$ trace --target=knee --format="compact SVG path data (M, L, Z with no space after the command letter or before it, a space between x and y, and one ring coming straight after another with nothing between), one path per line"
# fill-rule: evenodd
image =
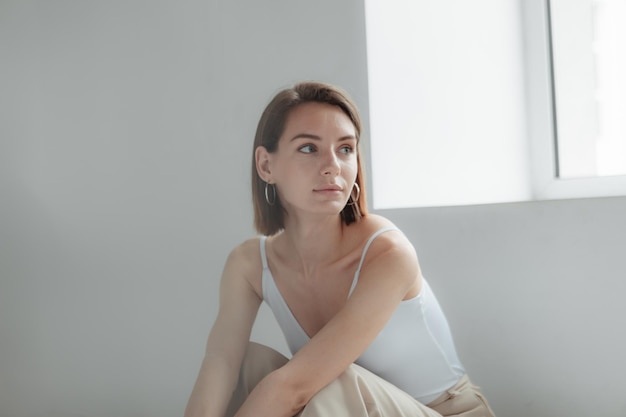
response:
M348 394L349 391L353 391L359 387L361 378L359 371L356 365L352 364L341 374L312 397L312 400L320 401L325 401L326 398L336 398Z
M251 341L250 341L246 350L244 358L244 362L253 359L257 357L262 357L269 354L273 350L267 346Z
M248 346L243 361L243 366L247 365L251 363L264 363L277 364L278 368L288 362L288 359L283 355L277 351L267 346L251 341Z
M287 363L288 359L277 351L267 346L254 342L250 342L246 351L241 367L241 378L249 385L253 386L271 372L281 367Z
M376 413L377 406L371 397L367 385L363 383L363 376L356 365L351 365L338 377L313 396L309 401L302 412L301 417L306 417L324 415L334 416L343 415L366 416L381 415Z

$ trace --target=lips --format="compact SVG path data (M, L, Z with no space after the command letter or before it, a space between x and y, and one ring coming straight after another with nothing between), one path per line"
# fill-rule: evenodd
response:
M324 185L320 187L315 189L315 191L340 191L344 190L339 186L335 184L330 184L328 185Z

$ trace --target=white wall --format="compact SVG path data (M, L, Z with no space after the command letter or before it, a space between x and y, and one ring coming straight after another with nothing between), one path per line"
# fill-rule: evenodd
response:
M250 1L93 1L3 0L0 4L0 201L0 417L153 416L181 415L199 367L209 326L216 311L218 278L229 249L253 233L249 186L251 148L256 122L265 104L278 89L301 79L322 79L345 86L360 103L367 103L363 7L360 2ZM256 338L281 345L281 337L265 312Z
M444 307L454 333L461 358L473 379L484 388L497 414L505 417L542 416L591 416L616 417L626 415L626 400L622 394L624 387L626 336L625 327L626 307L622 300L626 287L624 261L626 250L626 197L613 198L551 201L447 208L387 210L383 212L407 233L416 246L423 271Z
M359 1L138 1L3 0L0 4L0 312L0 417L162 416L181 415L196 375L206 335L216 311L217 280L229 248L252 233L248 175L252 136L261 108L278 88L301 79L316 78L339 84L351 91L368 121L363 3ZM500 416L622 416L626 410L621 377L626 370L620 355L626 344L622 330L626 307L617 299L624 291L622 258L626 245L625 198L395 211L385 212L402 226L418 247L424 269L450 317L462 358ZM284 342L265 308L253 337L284 350Z

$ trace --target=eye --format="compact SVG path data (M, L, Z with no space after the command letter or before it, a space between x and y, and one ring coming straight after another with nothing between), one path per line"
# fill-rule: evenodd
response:
M303 153L311 153L315 151L316 150L315 146L311 144L306 144L308 145L301 146L298 150Z
M347 154L351 154L354 152L354 148L353 147L349 145L345 145L340 148L340 152L347 155Z

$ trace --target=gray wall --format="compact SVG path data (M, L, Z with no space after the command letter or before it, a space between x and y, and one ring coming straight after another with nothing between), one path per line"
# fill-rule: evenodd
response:
M301 79L320 79L345 86L360 105L367 125L367 81L363 7L362 1L119 1L3 0L0 4L0 394L0 417L162 416L181 415L198 370L208 329L216 314L218 278L229 248L252 234L248 176L252 136L261 108L278 88ZM626 248L626 198L617 198L431 209L385 211L415 242L424 270L449 315L461 356L475 381L483 387L499 416L623 416L626 412L623 388L626 307L618 299L625 290L622 258ZM284 341L266 308L262 309L252 337L286 351Z
M625 306L621 298L626 290L624 263L626 248L626 198L610 198L412 210L391 210L384 213L406 232L416 246L424 273L444 307L454 333L461 358L475 382L483 387L497 414L504 417L543 416L626 416L626 400L622 393L625 387L623 376L626 369L623 353L626 349Z

